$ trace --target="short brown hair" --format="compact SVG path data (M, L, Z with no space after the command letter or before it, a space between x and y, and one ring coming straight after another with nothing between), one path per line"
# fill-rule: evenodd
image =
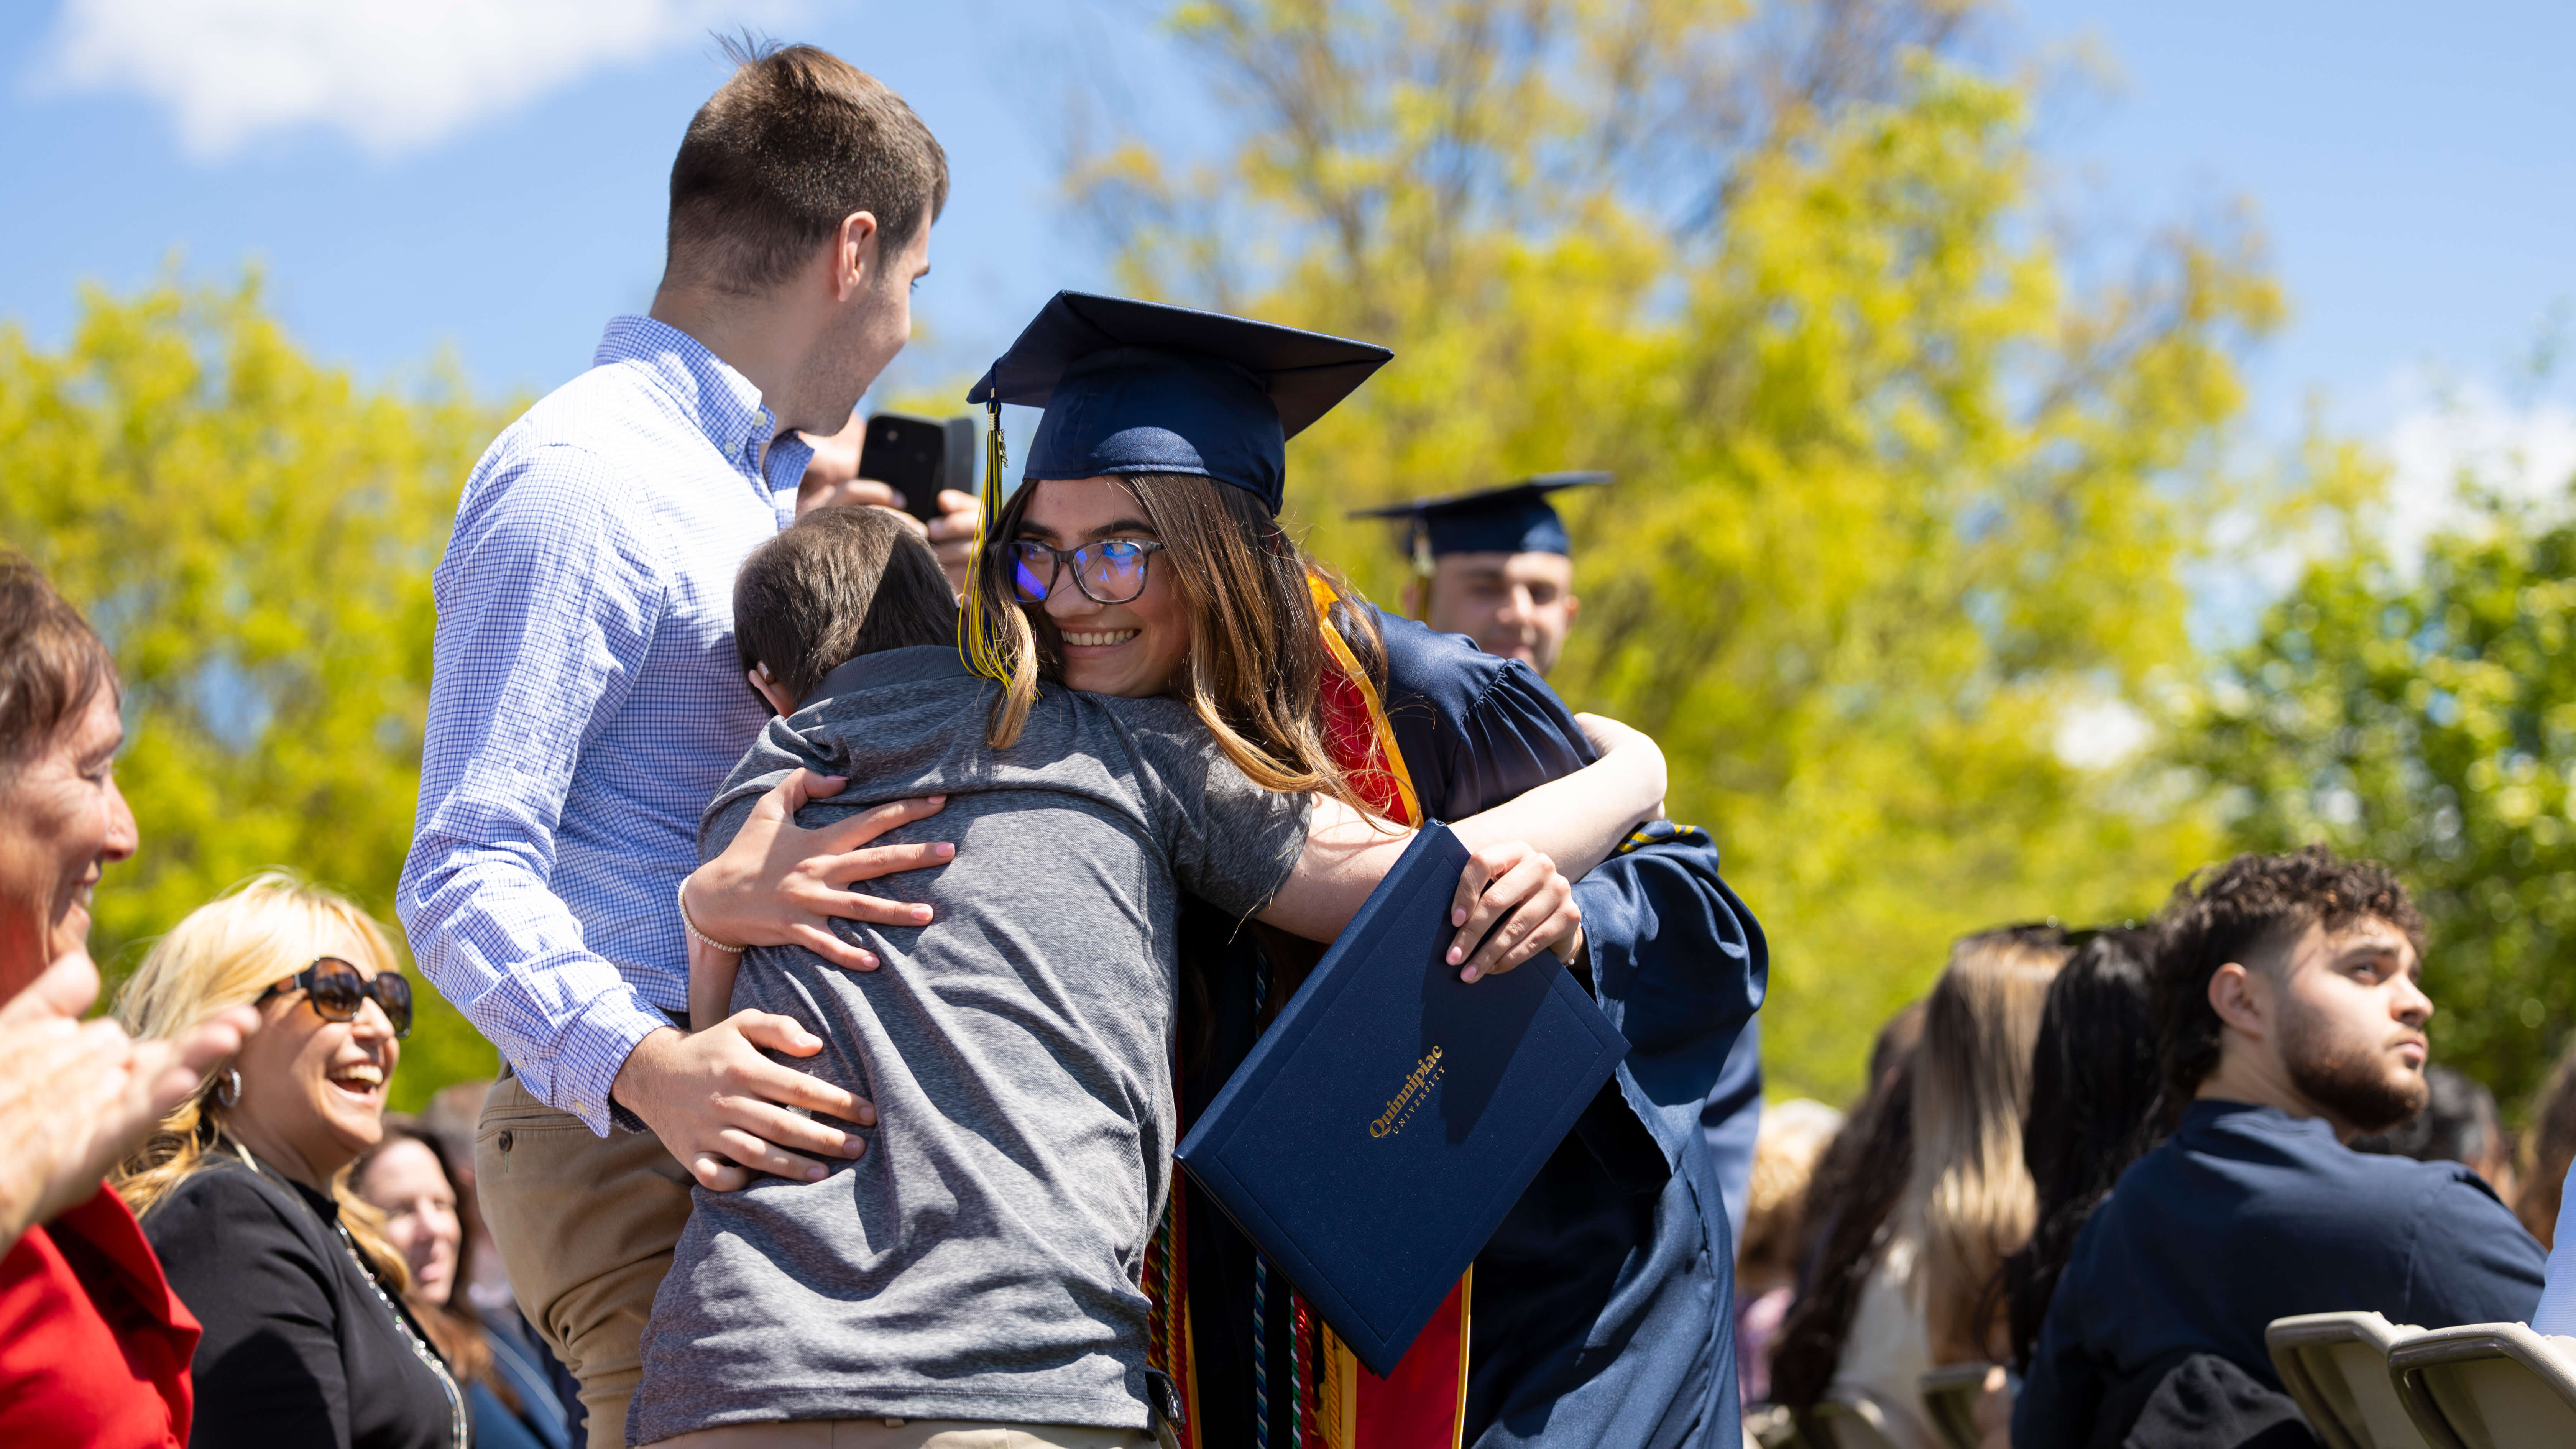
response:
M2208 999L2209 984L2218 968L2320 923L2334 931L2363 919L2379 919L2403 933L2421 952L2425 924L2403 885L2388 867L2374 860L2346 860L2321 843L2276 856L2248 852L2183 880L2157 922L2152 994L2170 1114L2188 1103L2219 1062L2223 1027Z
M77 609L62 597L29 559L15 552L0 551L0 788L32 757L50 745L90 704L100 689L119 690L114 664L105 646Z
M860 655L914 645L955 644L956 599L931 547L885 509L847 505L814 510L745 558L734 589L735 639L745 671L764 666L792 699L802 701L835 667Z
M819 48L726 41L738 70L692 118L671 171L666 274L747 296L766 292L790 276L854 212L867 211L877 218L880 254L891 258L944 209L949 182L945 153L910 107L887 86Z

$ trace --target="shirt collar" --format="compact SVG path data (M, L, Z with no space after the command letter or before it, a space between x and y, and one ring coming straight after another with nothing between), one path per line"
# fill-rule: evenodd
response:
M762 402L759 390L750 380L687 333L645 315L619 315L608 323L593 357L593 366L624 364L643 372L677 403L736 471L763 484L771 494L786 493L790 501L780 506L792 515L792 496L813 450L797 433L771 439L779 432L775 416Z
M798 706L798 712L826 699L862 690L948 678L974 677L952 645L908 646L861 655L833 669Z
M2201 1098L2193 1101L2185 1110L2180 1125L2182 1131L2196 1134L2233 1119L2245 1119L2246 1125L2259 1125L2274 1131L2286 1131L2322 1136L2330 1141L2334 1140L2334 1126L2322 1118L2300 1118L2273 1106L2219 1098Z

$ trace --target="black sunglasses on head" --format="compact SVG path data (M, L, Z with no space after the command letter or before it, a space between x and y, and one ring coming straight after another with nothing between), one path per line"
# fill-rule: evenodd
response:
M318 959L296 975L277 980L258 997L255 1006L289 990L306 990L308 1003L324 1021L343 1023L353 1021L370 997L378 1003L398 1039L407 1037L413 1021L413 998L406 977L389 970L368 978L347 960L327 956Z

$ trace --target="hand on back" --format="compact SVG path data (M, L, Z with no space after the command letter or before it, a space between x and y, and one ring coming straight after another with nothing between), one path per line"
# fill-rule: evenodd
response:
M830 1170L818 1157L855 1158L865 1151L864 1139L798 1113L820 1113L868 1127L877 1119L872 1104L803 1071L767 1059L762 1048L801 1057L817 1054L825 1043L788 1016L745 1010L705 1029L685 1033L672 1029L657 1031L638 1044L614 1080L613 1095L649 1127L698 1182L714 1191L735 1191L748 1184L754 1170L802 1181L820 1181Z
M713 1191L737 1191L756 1171L817 1181L829 1171L817 1157L858 1157L865 1140L791 1111L815 1111L865 1126L875 1123L874 1106L838 1087L761 1055L762 1048L804 1058L820 1051L823 1042L787 1016L745 1010L693 1032L657 1031L632 1051L613 1084L613 1096L647 1124L699 1182ZM802 945L837 967L874 971L877 956L842 939L831 927L835 918L916 927L931 920L931 907L858 894L845 888L858 881L945 864L956 852L948 842L875 847L868 843L899 825L935 814L945 804L941 797L883 804L821 829L804 830L792 822L805 803L837 793L847 780L797 770L761 799L727 849L688 878L682 895L696 930L729 946ZM692 991L692 1019L716 1017L713 1004L731 993ZM692 946L693 985L705 952Z
M817 776L800 768L762 798L726 850L688 877L683 898L695 928L727 946L802 945L836 966L871 971L879 964L874 954L841 939L830 927L835 918L885 925L922 926L932 918L930 906L863 895L845 888L855 882L945 864L956 849L946 842L874 847L867 844L895 827L939 812L945 797L888 803L812 831L793 825L795 813L812 799L830 797L846 786L846 778Z

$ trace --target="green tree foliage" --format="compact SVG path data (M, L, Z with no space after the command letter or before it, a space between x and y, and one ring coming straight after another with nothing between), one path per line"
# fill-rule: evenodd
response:
M2431 1028L2437 1054L2516 1102L2536 1088L2576 1011L2576 837L2576 525L2539 526L2526 509L2486 498L2467 527L2431 541L2419 575L2408 577L2368 550L2318 563L2264 619L2258 640L2231 656L2202 702L2195 727L2177 734L2184 756L2221 788L2235 839L2248 849L2282 850L2317 840L2398 866L2429 919L2425 982L2438 1007Z
M395 882L413 826L434 617L428 582L463 479L500 419L446 383L420 398L357 389L346 375L308 362L263 311L256 278L225 294L162 285L128 302L91 292L62 352L36 350L15 327L0 328L0 540L31 555L103 633L121 667L129 741L118 775L140 825L141 850L132 862L111 868L98 892L93 950L109 963L257 868L280 864L353 896L390 926ZM444 1082L496 1070L494 1051L432 990L417 992L424 1007L393 1088L398 1105L415 1105Z
M1574 466L1618 469L1622 486L1571 505L1586 609L1557 682L1569 699L1656 732L1673 763L1673 811L1714 828L1775 949L1765 1036L1776 1083L1791 1090L1848 1091L1879 1020L1926 984L1956 934L2006 920L2140 915L2217 844L2212 821L2143 768L2077 769L2052 744L2071 707L2152 703L2196 667L2184 627L2187 570L2211 556L2208 521L2242 500L2216 461L2242 398L2232 355L2275 322L2280 304L2253 243L2236 227L2166 234L2119 268L2070 263L2044 220L2023 89L1944 58L1963 5L1421 0L1204 0L1179 8L1174 22L1223 75L1240 146L1222 161L1179 173L1133 142L1082 162L1073 185L1115 234L1131 286L1391 343L1398 361L1294 446L1290 508L1317 548L1392 602L1403 575L1385 534L1342 521L1344 508Z

